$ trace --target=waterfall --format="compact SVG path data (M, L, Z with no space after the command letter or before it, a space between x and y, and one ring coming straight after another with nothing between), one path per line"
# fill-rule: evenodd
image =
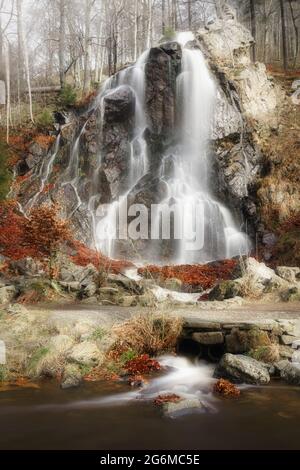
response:
M121 224L118 217L121 208L127 206L127 197L137 191L144 192L144 176L158 180L164 189L158 193L162 204L170 208L175 204L179 214L179 222L183 229L181 237L165 239L162 235L146 242L145 249L140 249L143 261L159 261L163 260L162 251L168 263L184 264L189 263L202 263L248 253L250 248L248 236L240 231L230 211L223 202L219 201L214 195L211 164L212 154L210 147L217 91L217 87L211 75L202 52L192 43L194 36L190 33L179 33L177 40L182 50L181 71L177 77L174 89L174 101L176 97L176 123L154 156L145 139L146 129L151 143L152 128L147 118L146 89L145 66L148 62L149 51L145 51L135 64L122 70L107 80L89 110L87 120L82 125L72 145L68 164L58 181L61 187L70 186L74 193L74 204L67 216L72 217L77 210L90 217L92 237L95 245L102 253L112 258L119 256L118 234L127 227L127 217ZM105 142L105 132L110 132L105 121L106 98L129 87L134 96L134 116L130 114L133 124L130 128L127 168L122 167L116 170L125 172L116 178L123 179L108 207L101 204L106 200L105 189L99 191L99 182L106 165L105 156L99 151L89 173L81 172L81 140L89 130L88 124L90 117L96 114L98 124L99 142ZM47 180L51 174L54 161L59 150L60 135L52 153L43 163L40 168L40 189L29 201L26 209L30 209L43 191ZM154 226L156 233L160 233L162 223L160 214L151 213L151 233ZM195 246L195 235L200 229L201 235ZM169 61L171 75L171 60L167 53L164 59ZM155 138L164 140L164 136L153 134ZM158 200L155 193L150 200ZM112 122L112 135L116 130ZM114 153L109 159L114 163ZM156 191L155 183L150 189ZM125 126L125 141L128 130ZM149 162L150 155L155 161ZM163 102L162 106L172 106Z
M109 80L108 84L104 87L103 97L121 87L127 84L133 90L135 97L135 121L133 137L130 143L130 169L126 187L124 193L120 195L119 200L112 202L108 211L102 221L98 224L95 235L96 245L99 250L110 257L114 257L115 251L115 243L118 227L118 214L129 193L142 176L145 175L148 169L147 145L143 135L147 125L145 109L145 87L144 68L147 61L148 51L145 51L134 65L127 68L119 72L115 80ZM104 109L103 98L102 100L102 106ZM113 87L115 81L117 86ZM98 213L100 212L98 207Z
M161 170L161 178L167 183L168 193L165 203L171 205L175 202L181 216L181 223L185 230L184 235L178 242L173 261L180 264L185 263L206 262L218 259L230 258L236 255L248 253L250 245L248 237L238 229L228 209L213 197L210 162L211 156L209 145L212 127L216 94L216 86L211 76L202 53L198 48L191 49L185 46L194 36L190 33L179 33L177 40L182 45L182 71L177 80L177 105L180 109L180 143L164 155ZM192 242L196 229L195 222L199 226L202 237L202 247L196 250L192 249Z

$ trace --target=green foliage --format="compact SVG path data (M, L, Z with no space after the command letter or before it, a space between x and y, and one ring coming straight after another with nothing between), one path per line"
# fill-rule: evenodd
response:
M127 364L125 363L136 358L137 357L137 353L133 350L131 349L127 349L129 350L124 351L120 356L119 360L122 365Z
M9 155L8 152L8 148L6 144L6 143L0 141L0 201L5 199L9 191L12 178L12 175L8 168L7 163Z
M104 328L100 327L97 327L90 336L90 339L95 340L99 340L103 339L107 332Z
M74 106L76 102L77 98L76 90L70 85L68 84L66 84L62 89L60 93L60 102L62 106L66 106L66 107L70 106Z
M168 41L173 40L175 39L176 31L171 27L165 27L163 39L163 41Z
M38 347L40 348L36 349L30 359L29 364L29 370L31 371L35 371L40 360L49 352L49 348L45 347Z
M54 120L52 111L48 108L44 108L42 112L39 113L36 117L36 123L39 128L46 129L50 127L54 124Z

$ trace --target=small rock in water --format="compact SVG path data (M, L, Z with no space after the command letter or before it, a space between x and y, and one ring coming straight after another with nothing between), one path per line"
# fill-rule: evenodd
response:
M200 400L197 398L184 398L179 401L175 402L168 402L163 404L163 411L165 416L170 417L174 417L177 415L202 408L202 404Z
M64 372L61 384L61 388L64 389L72 388L77 387L79 386L82 380L82 374L80 371L79 367L73 364L68 364L65 369Z

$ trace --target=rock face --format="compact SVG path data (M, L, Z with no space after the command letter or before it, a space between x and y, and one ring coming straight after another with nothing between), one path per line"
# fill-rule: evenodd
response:
M158 139L165 141L169 138L171 132L174 128L176 120L176 80L181 68L181 48L179 44L175 42L170 42L151 49L149 55L145 69L146 87L145 93L146 97L146 107L151 135L148 139L150 140L154 134L157 145L161 144ZM154 147L151 152L155 152Z
M35 145L18 170L18 174L25 174L29 177L14 196L27 209L30 201L34 204L50 201L61 202L63 215L71 219L76 237L88 244L92 243L92 219L90 209L114 201L129 190L128 203L141 203L147 206L160 202L166 197L168 188L160 176L161 163L167 149L177 152L178 136L176 130L182 111L177 93L177 80L182 68L182 48L177 42L171 41L150 49L144 68L145 80L145 97L144 101L146 124L142 135L137 140L135 132L135 111L140 104L132 87L119 80L123 70L110 79L113 84L122 84L114 89L106 88L104 93L97 97L89 110L79 115L75 112L67 116L57 116L60 137L57 150L55 145L45 150ZM264 170L263 157L253 138L252 122L256 120L271 122L281 95L268 77L263 64L251 64L249 52L253 39L248 31L236 21L236 17L231 10L225 11L222 19L208 25L198 33L197 40L188 46L200 48L206 56L217 86L214 121L212 127L211 160L213 164L210 175L214 184L213 190L217 198L224 200L241 224L243 230L247 226L249 235L254 235L260 225L259 214L256 195L258 182ZM142 139L147 145L148 170L141 178L128 186L132 162ZM131 253L129 244L123 243L118 250L123 257ZM47 192L36 175L45 175L47 169ZM138 244L134 249L144 252L146 243ZM169 255L162 246L163 256Z
M126 179L130 170L130 147L129 143L132 137L134 122L135 100L135 96L132 90L129 86L123 85L110 92L104 97L103 104L104 107L103 118L101 153L103 157L103 172L108 183L110 190L111 198L114 199L121 193L126 183Z
M267 368L261 363L250 357L245 356L241 355L234 355L227 352L222 358L215 372L215 376L219 378L219 377L226 378L236 383L262 384L266 384L270 382L270 377Z

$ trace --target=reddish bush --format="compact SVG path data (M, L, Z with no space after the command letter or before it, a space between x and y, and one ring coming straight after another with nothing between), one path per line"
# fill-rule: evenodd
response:
M160 279L177 278L181 280L186 288L190 287L195 288L202 287L204 290L212 287L220 280L227 280L231 279L233 271L237 264L237 260L224 260L204 265L195 265L161 266L150 265L145 267L139 268L138 273L146 277L152 277L156 279Z
M163 395L159 395L156 399L155 397L154 404L157 405L162 405L165 403L179 403L177 402L181 401L181 397L175 394L165 394Z
M34 252L34 246L28 246L25 242L25 227L24 223L26 219L18 210L16 202L4 202L0 204L0 253L5 256L13 260L17 260L29 256L33 256Z
M72 255L71 258L74 263L81 266L85 266L91 263L98 269L103 269L115 273L119 273L125 269L133 266L133 263L125 260L113 260L105 256L99 252L88 247L82 243L78 241L72 241L72 247L76 252L76 254Z
M214 392L223 396L228 397L239 397L240 395L240 390L233 384L229 381L224 379L219 379L214 386Z
M155 360L150 358L148 354L144 354L126 362L124 368L127 372L130 375L135 376L152 372L153 371L157 371L161 369L161 367L159 363Z

